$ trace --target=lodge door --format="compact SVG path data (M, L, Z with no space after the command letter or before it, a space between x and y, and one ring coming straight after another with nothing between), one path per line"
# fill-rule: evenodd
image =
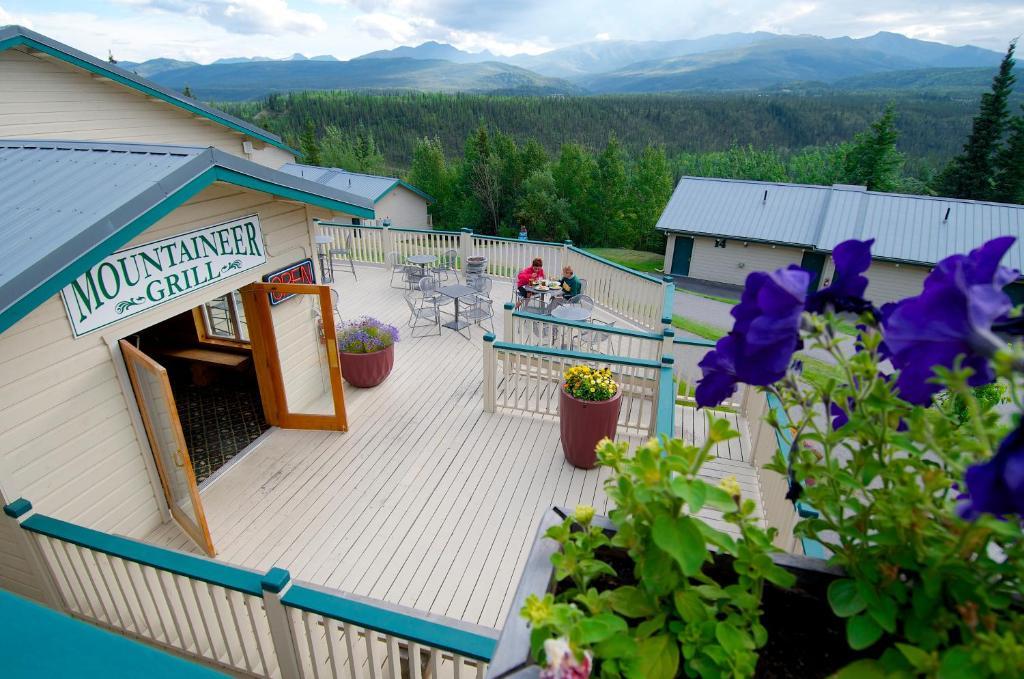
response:
M254 361L265 413L269 423L285 428L348 431L334 317L334 307L329 286L305 284L253 283L240 290L250 334Z
M694 238L677 235L675 239L671 270L672 275L688 276L694 242Z
M127 366L132 386L155 460L166 500L172 516L192 539L211 556L216 555L199 494L196 479L188 452L166 369L149 356L122 338L119 343Z

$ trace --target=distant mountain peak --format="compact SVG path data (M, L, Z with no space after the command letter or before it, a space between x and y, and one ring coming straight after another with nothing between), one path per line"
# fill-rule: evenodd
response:
M494 54L487 50L479 52L468 52L449 44L431 40L415 46L401 46L388 50L380 50L359 56L354 59L389 59L404 58L426 60L441 59L458 63L475 63L487 61L501 61Z

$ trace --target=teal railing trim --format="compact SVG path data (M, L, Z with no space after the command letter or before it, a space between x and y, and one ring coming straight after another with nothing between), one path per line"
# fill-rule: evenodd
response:
M611 326L591 324L583 321L575 321L560 319L555 317L516 310L512 312L514 317L530 320L589 330L595 330L605 333L643 338L661 342L663 335L649 332Z
M788 416L779 399L773 394L765 394L770 409L774 412L780 427L775 431L777 444L784 458L788 463L789 453L793 443L793 438L787 429L790 425ZM820 542L806 538L801 538L801 544L805 555L817 558L826 558L826 551ZM818 512L810 505L798 499L795 503L795 510L801 518L815 518L819 516Z
M90 529L40 514L34 514L20 524L29 531L112 556L258 597L262 596L261 581L264 575L214 561L172 551L126 538Z
M674 299L675 287L670 277L662 281L668 283L665 287L664 293L662 315L663 323L667 318L667 323L670 324L673 314Z
M370 604L341 597L296 584L287 591L282 599L284 605L356 625L379 632L486 662L490 661L496 645L495 639L468 631Z
M656 434L674 437L674 419L676 403L676 385L670 360L663 365L660 370L659 383L658 408L656 415Z
M576 253L617 269L656 284L661 285L661 281L657 278L648 275L612 261L596 255L574 246L568 246L568 249Z
M673 339L673 344L704 347L714 347L717 345L714 341L698 338L689 338L679 337Z
M552 347L544 347L494 341L494 348L510 351L543 355L573 358L582 361L623 365L660 369L662 365L659 361L587 353L564 350Z
M535 240L511 238L487 235L473 233L472 236L475 239L479 239L506 242L521 243L562 248L563 244L559 243Z
M317 225L338 228L362 229L375 230L383 230L384 227L379 226L365 225L344 224L322 220Z
M419 229L400 227L389 227L389 231L393 232L412 233L428 233L446 235L461 236L461 232L457 231L452 231L432 229Z

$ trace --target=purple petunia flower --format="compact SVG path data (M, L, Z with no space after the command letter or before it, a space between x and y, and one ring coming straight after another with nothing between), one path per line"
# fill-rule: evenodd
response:
M966 472L967 499L959 508L960 515L968 519L974 519L984 512L1000 517L1013 514L1024 515L1024 428L1019 424L1001 443L996 454L988 461L970 466Z
M941 261L925 280L922 294L885 307L881 311L886 355L900 372L896 385L902 398L914 404L927 405L941 386L930 382L935 366L952 367L957 356L964 355L963 365L975 370L969 384L977 386L993 381L994 376L987 360L1002 343L992 334L993 322L1007 314L1012 305L1002 288L1017 277L1017 271L999 265L999 261L1016 239L1002 236L990 241L966 255L953 255Z
M700 407L718 405L734 392L738 383L764 386L771 384L784 376L793 354L800 347L799 326L810 275L804 270L794 265L771 273L755 272L748 276L740 303L731 310L735 323L729 334L718 341L715 348L705 356L699 364L703 375L696 388L695 398Z
M854 406L854 402L852 398L847 398L847 409L843 409L838 403L832 402L830 405L830 414L832 417L831 425L833 430L837 430L846 424L849 420L849 416L847 410L852 413Z
M834 249L832 255L835 266L835 272L832 283L827 287L812 293L808 298L806 310L815 313L821 313L829 306L838 312L850 312L861 313L872 308L871 303L865 300L863 296L869 281L863 274L871 266L871 249L874 239L863 241L850 239L839 244Z

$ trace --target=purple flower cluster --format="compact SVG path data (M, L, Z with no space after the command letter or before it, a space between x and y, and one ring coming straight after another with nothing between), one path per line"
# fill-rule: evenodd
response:
M375 318L365 316L341 325L337 328L337 338L339 350L346 353L372 353L386 348L399 340L399 332L395 326L383 323Z
M983 463L973 465L966 470L965 479L967 488L966 501L960 508L961 515L969 519L977 518L981 513L989 513L998 516L1004 516L1010 514L1024 515L1024 427L1019 425L1001 443L995 456Z

